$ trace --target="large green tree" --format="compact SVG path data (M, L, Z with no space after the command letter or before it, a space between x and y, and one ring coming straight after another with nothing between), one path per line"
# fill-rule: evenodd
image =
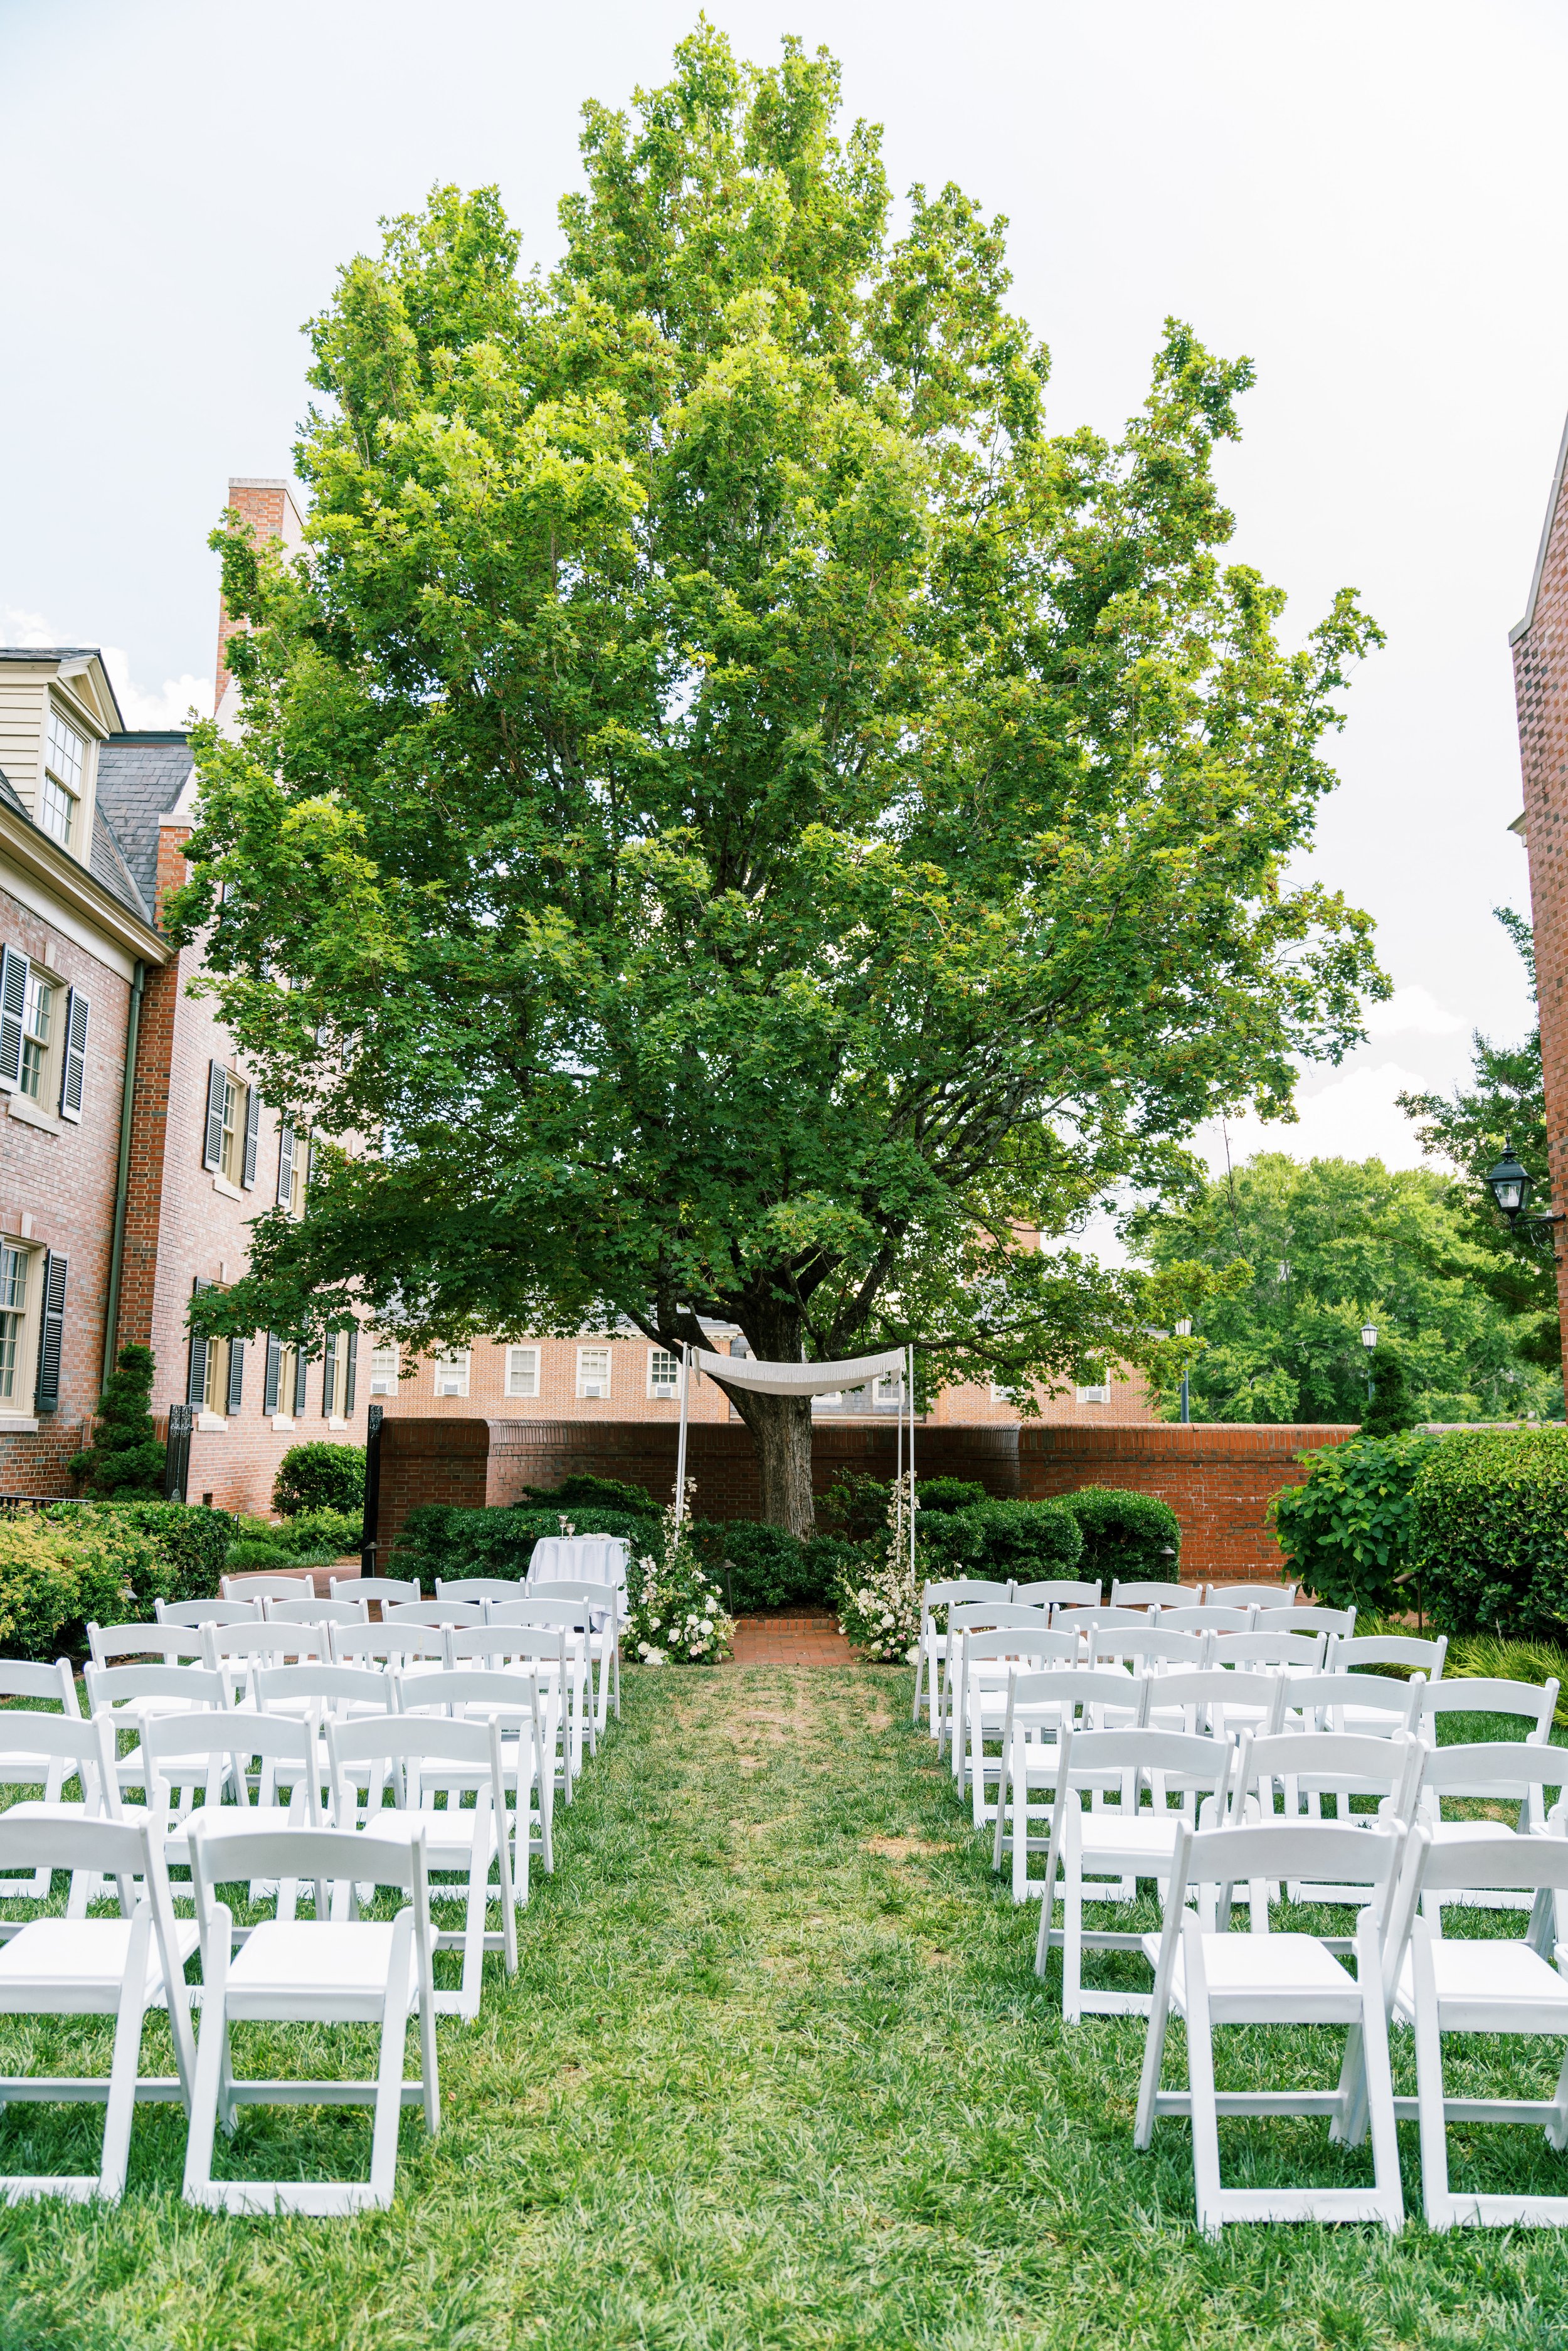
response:
M1250 1278L1232 1290L1218 1284L1194 1317L1203 1346L1189 1373L1193 1417L1218 1422L1362 1421L1367 1411L1367 1380L1396 1363L1410 1419L1465 1421L1562 1411L1562 1384L1529 1349L1530 1329L1494 1291L1491 1250L1473 1234L1469 1192L1465 1183L1428 1168L1390 1171L1379 1161L1297 1160L1268 1152L1206 1187L1187 1205L1144 1213L1130 1220L1129 1237L1172 1280L1200 1267L1228 1270L1244 1259ZM1367 1322L1379 1332L1371 1364L1359 1334Z
M442 190L352 263L310 333L319 392L297 455L312 500L304 553L289 563L230 524L220 535L244 718L238 740L198 737L202 819L179 922L204 934L218 1003L268 1093L323 1137L307 1217L262 1219L248 1279L201 1301L207 1327L309 1330L353 1304L414 1346L621 1317L670 1346L727 1316L763 1356L824 1358L913 1337L935 1378L970 1371L1023 1384L1152 1348L1136 1277L1101 1270L1060 1244L1111 1185L1174 1181L1193 1124L1222 1103L1286 1104L1298 1056L1336 1056L1357 1033L1362 994L1381 991L1364 917L1320 886L1286 882L1333 777L1320 750L1349 666L1376 635L1347 590L1294 652L1277 640L1283 596L1218 553L1232 532L1211 468L1251 373L1170 325L1146 402L1120 442L1045 430L1046 354L1008 308L1002 229L954 187L912 190L896 232L874 129L836 137L837 67L789 40L773 68L744 66L705 22L630 113L585 110L586 189L564 201L559 266L529 277L495 193ZM767 1514L799 1530L810 1523L809 1407L737 1395L759 1448Z

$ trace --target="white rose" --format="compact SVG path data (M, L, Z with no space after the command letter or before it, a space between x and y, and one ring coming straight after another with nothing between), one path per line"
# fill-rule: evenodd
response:
M649 1622L649 1631L655 1631L661 1628L661 1620L650 1617Z

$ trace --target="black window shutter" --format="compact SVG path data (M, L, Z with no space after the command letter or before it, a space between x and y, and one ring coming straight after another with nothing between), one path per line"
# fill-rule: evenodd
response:
M37 1414L52 1413L57 1409L63 1342L64 1311L68 1259L51 1250L46 1253L43 1300L35 1407Z
M248 1089L241 1183L245 1189L254 1188L256 1182L261 1102L258 1090L253 1085Z
M30 967L28 958L7 946L0 950L0 1090L14 1091L19 1086L23 1020Z
M269 1416L277 1414L278 1409L281 1349L277 1335L270 1330L266 1333L266 1364L264 1387L264 1410Z
M226 1072L221 1064L214 1061L210 1062L203 1165L207 1169L214 1171L221 1167L223 1139L223 1116L226 1080Z
M288 1206L292 1201L295 1147L295 1132L291 1123L284 1123L279 1127L279 1161L277 1199L280 1205Z
M324 1341L322 1394L322 1413L324 1417L330 1417L333 1410L340 1335L335 1330L326 1333Z
M226 1400L226 1411L229 1416L237 1415L242 1408L245 1348L244 1341L234 1339L230 1343Z
M68 990L64 1031L65 1043L59 1109L63 1119L80 1121L85 1074L85 1053L90 1009L89 999L78 988Z
M351 1418L355 1406L357 1381L357 1353L359 1339L359 1328L357 1324L350 1324L346 1334L346 1371L343 1411L345 1418Z
M191 1340L186 1403L199 1410L204 1406L207 1369L208 1340L193 1331ZM198 1277L193 1280L193 1294L197 1295L214 1286L210 1281Z
M306 1171L306 1190L308 1194L314 1178L314 1167L316 1154L315 1137L311 1136L307 1143Z
M299 1347L296 1353L293 1405L293 1414L296 1418L303 1416L306 1407L306 1389L308 1364L303 1347Z

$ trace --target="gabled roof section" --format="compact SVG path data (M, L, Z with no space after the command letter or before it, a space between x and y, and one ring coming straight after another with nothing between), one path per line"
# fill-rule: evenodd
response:
M187 738L183 732L172 730L117 735L100 747L98 763L98 805L109 817L119 849L141 900L149 910L156 901L159 819L176 801L193 770Z
M0 646L0 663L50 668L107 737L125 733L124 720L99 650L94 647L31 647Z
M151 899L142 893L131 872L119 841L99 800L95 807L92 836L89 863L91 873L111 895L120 900L151 926L153 919Z
M1562 496L1565 473L1568 469L1568 421L1565 422L1556 461L1552 482L1525 612L1510 632L1510 644L1514 644L1526 633L1533 623L1538 598L1554 524Z

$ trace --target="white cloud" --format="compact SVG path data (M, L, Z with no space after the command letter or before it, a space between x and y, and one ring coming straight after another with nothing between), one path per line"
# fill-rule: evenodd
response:
M106 645L100 650L127 726L132 730L183 728L193 708L201 717L210 716L213 709L213 680L187 673L177 678L164 680L161 694L142 689L131 679L129 657L122 648Z
M1397 987L1389 1000L1368 1007L1365 1026L1371 1038L1412 1034L1437 1037L1469 1034L1471 1025L1444 1007L1423 986L1415 985Z
M1420 1149L1413 1123L1397 1106L1396 1097L1401 1091L1427 1092L1430 1081L1417 1071L1393 1061L1358 1067L1333 1077L1309 1097L1299 1096L1297 1123L1263 1122L1251 1114L1228 1123L1228 1144L1233 1165L1262 1151L1281 1152L1298 1160L1337 1156L1356 1161L1376 1156L1389 1167L1412 1167L1429 1164ZM1197 1144L1216 1173L1224 1171L1226 1137L1218 1121L1200 1130Z
M58 640L45 616L17 608L5 607L3 614L4 627L0 631L0 643L25 648L49 646Z

